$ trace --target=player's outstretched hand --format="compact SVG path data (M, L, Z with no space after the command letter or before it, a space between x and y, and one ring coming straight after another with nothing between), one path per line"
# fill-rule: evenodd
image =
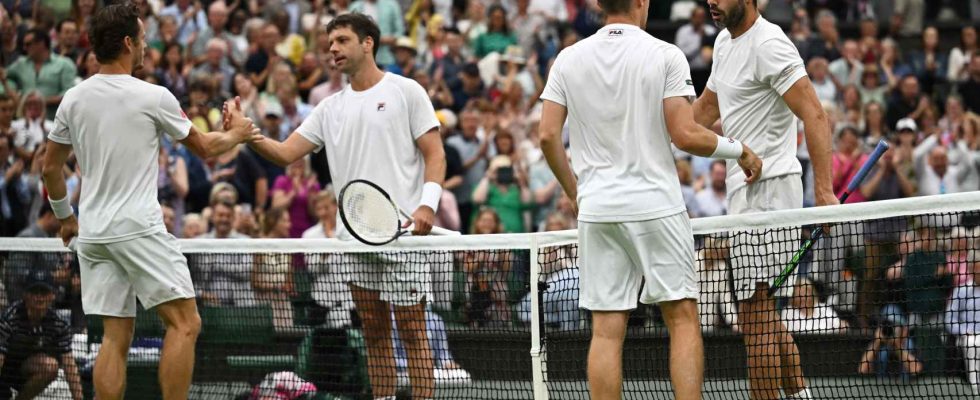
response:
M71 241L78 233L78 223L76 217L73 215L61 221L60 235L62 239L65 246L68 247Z
M737 159L738 164L743 170L746 177L745 182L751 184L758 180L763 166L763 162L751 149L743 144L743 154Z
M222 108L222 128L226 131L233 129L236 125L236 121L239 121L244 118L244 114L241 108L241 98L237 96L224 102Z
M412 216L413 221L406 222L403 228L406 228L414 222L414 229L412 232L413 235L428 235L430 232L435 221L435 212L429 206L419 206Z

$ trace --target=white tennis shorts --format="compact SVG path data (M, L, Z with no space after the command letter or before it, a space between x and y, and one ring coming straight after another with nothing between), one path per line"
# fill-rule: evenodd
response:
M758 282L771 284L788 264L801 244L799 229L794 227L765 230L754 230L733 232L730 254L735 293L738 300L742 301L752 297ZM801 208L803 201L802 181L800 174L790 174L759 181L742 187L729 194L729 209L731 214L742 214ZM777 297L791 297L797 274L796 270L776 293Z
M121 317L136 317L136 298L147 310L168 301L196 297L186 259L180 251L176 238L166 232L158 232L149 235L114 243L77 243L77 251L80 267L83 309L86 314Z
M381 300L399 306L411 306L424 302L431 292L431 277L428 259L429 255L420 251L413 252L383 253L355 253L345 254L342 258L342 262L347 263L351 272L351 284L366 289L379 291Z
M667 301L698 298L698 288L694 263L694 243L690 222L686 213L682 212L671 216L645 221L614 223L579 222L580 278L580 292L579 307L597 311L622 311L636 308L638 299L646 305Z

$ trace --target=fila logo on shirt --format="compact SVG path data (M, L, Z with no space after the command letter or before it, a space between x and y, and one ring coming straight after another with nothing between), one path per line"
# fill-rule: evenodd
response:
M377 104L376 111L385 111L386 103L384 102L378 102Z
M622 36L623 34L623 30L621 29L610 29L608 33L609 36Z

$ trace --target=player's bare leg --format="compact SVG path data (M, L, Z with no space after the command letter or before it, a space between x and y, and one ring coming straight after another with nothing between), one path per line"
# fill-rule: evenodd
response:
M767 295L767 285L759 283L752 297L739 303L738 310L739 321L743 331L743 339L746 349L750 394L750 398L758 400L780 399L781 372L780 347L777 341L778 336L772 332L778 332L775 315L775 306L772 298Z
M622 353L629 312L625 311L592 311L593 331L588 358L587 370L590 387L591 399L596 400L621 400L622 388Z
M696 300L690 299L684 299L676 301L664 302L659 304L669 331L670 345L670 373L675 399L680 400L692 399L697 400L701 398L703 380L704 358L700 322L698 317Z
M783 391L786 396L792 396L806 389L806 382L802 371L799 351L794 339L777 313L773 313L777 319L776 325L779 329L777 336L779 343L781 374L781 383Z
M159 377L163 400L182 400L187 398L193 375L195 359L195 344L201 329L201 319L198 313L195 298L174 300L158 305L156 309L166 328L165 336L159 364Z
M35 354L26 359L22 367L22 373L27 379L18 394L17 399L32 399L44 391L57 377L59 368L59 364L55 358L42 354Z
M400 339L407 353L408 370L411 383L413 399L430 399L434 397L435 385L434 380L433 359L427 333L425 317L425 302L416 305L403 307L399 306L394 307L396 323Z
M361 319L368 353L368 373L372 389L372 396L376 398L394 396L396 391L396 368L391 333L391 312L387 303L380 300L380 291L370 290L352 284L348 286L351 290L356 309Z
M127 358L133 335L136 318L103 317L104 336L94 367L94 381L95 397L101 400L117 400L122 399L125 391Z

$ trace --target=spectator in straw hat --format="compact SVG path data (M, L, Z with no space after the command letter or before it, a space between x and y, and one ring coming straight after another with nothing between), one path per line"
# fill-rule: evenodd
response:
M411 78L419 67L416 62L416 58L418 51L412 39L408 37L400 37L395 41L394 52L395 63L387 69L390 72L402 76Z

